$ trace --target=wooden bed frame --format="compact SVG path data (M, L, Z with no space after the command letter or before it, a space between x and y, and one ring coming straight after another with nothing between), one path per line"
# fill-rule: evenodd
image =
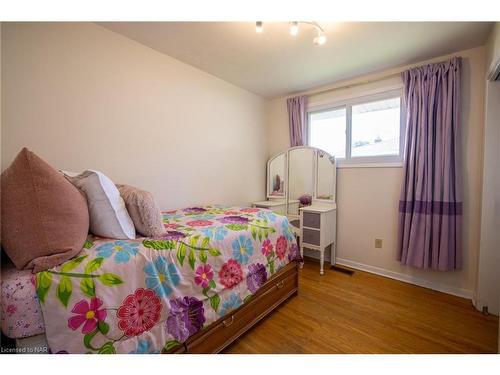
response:
M247 302L229 314L217 320L201 331L192 336L184 343L168 351L163 351L163 353L176 354L191 353L203 353L207 354L220 352L237 339L291 296L298 293L298 261L292 261L277 273L270 278Z

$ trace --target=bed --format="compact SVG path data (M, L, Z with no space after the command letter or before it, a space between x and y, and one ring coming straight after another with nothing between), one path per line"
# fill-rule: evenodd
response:
M56 268L36 274L34 278L25 274L24 287L26 297L16 305L29 304L32 315L24 317L39 328L29 331L8 329L16 320L23 321L13 312L10 321L2 322L2 330L8 337L25 337L44 332L52 353L214 353L219 352L298 290L298 263L301 259L299 249L287 218L265 209L213 206L204 206L163 212L163 219L167 232L159 238L139 238L135 240L113 240L91 236L78 256ZM2 316L10 309L3 291L16 284L9 282L5 289L2 276Z

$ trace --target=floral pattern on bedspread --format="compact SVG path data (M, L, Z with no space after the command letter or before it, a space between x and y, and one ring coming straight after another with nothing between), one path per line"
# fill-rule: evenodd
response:
M1 275L1 323L4 334L12 338L22 338L36 335L44 332L44 324L38 298L35 289L35 277L30 270L17 270L14 265L8 265L11 267L3 267Z
M300 253L287 218L264 209L214 206L205 206L163 212L163 217L166 233L158 238L142 238L134 240L111 240L90 236L81 254L57 268L36 274L37 292L42 305L48 342L52 352L87 353L157 353L175 347L206 326L240 306L265 283L267 279L292 260L300 259Z

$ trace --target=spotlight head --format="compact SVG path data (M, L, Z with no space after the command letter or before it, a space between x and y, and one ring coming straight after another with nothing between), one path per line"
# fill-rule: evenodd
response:
M326 35L323 33L321 33L313 39L313 43L316 45L321 45L325 44L327 39L326 40Z
M263 25L262 21L257 21L256 24L256 32L258 33L262 33L263 31Z

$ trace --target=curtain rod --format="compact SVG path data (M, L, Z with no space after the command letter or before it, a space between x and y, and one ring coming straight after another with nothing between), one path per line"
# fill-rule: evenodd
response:
M415 64L410 64L406 66L395 67L397 70L392 73L376 78L369 79L344 85L316 91L306 92L300 95L302 95L310 97L319 95L341 89L346 89L365 84L381 81L385 79L392 78L398 76L402 73L407 70L415 67L422 66L433 63L438 64L453 58L458 57L458 55L450 54L451 55L444 56L437 59L432 59Z
M400 74L405 70L402 70L397 72L393 73L377 78L370 79L352 83L353 84L347 84L342 86L334 87L318 91L314 91L310 93L306 93L303 95L310 97L315 96L334 91L341 89L345 89L355 87L361 85L367 84L380 81L398 76L402 75Z

